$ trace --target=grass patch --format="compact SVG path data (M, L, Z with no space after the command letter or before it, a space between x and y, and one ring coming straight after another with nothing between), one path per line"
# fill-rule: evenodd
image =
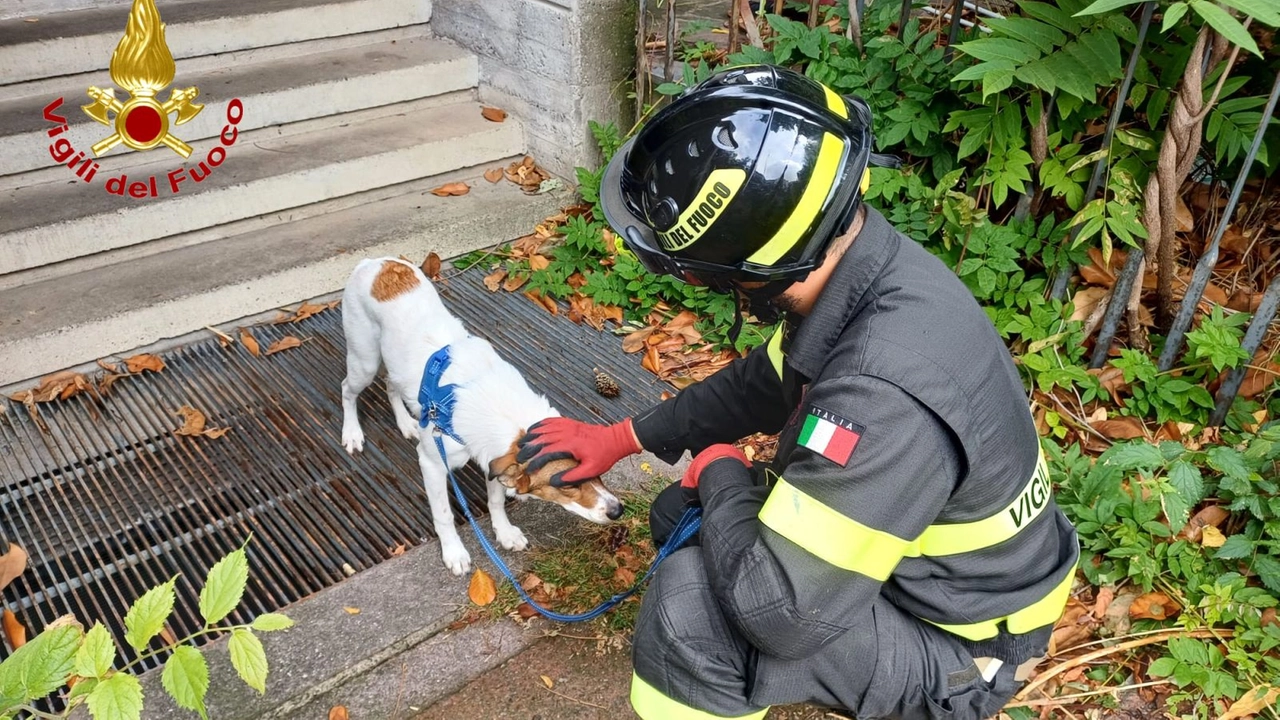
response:
M532 548L526 555L526 571L520 578L522 585L538 604L553 611L569 614L585 612L632 585L648 568L655 554L648 521L649 508L657 494L671 483L672 479L651 474L637 491L616 493L625 505L623 517L609 526L580 524L565 533L557 545ZM633 629L644 592L642 588L603 616L580 626L602 636L629 635ZM524 619L539 616L520 597L508 581L499 586L497 598L484 609L495 619L506 616Z

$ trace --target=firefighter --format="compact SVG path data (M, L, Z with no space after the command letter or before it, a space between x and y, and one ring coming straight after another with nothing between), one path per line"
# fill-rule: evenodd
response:
M851 711L859 718L988 718L998 713L1045 655L1052 627L1065 608L1079 555L1077 533L1056 505L1026 394L1006 347L971 293L948 267L861 202L873 163L870 110L860 98L844 97L802 75L770 65L724 71L690 90L661 111L608 163L600 198L607 220L647 270L737 295L761 318L777 310L781 323L767 344L644 413L607 427L557 417L533 426L521 441L520 459L534 465L572 456L581 463L559 479L568 483L599 475L626 456L645 450L672 464L687 451L694 457L681 481L662 491L650 511L655 542L661 543L688 502L701 503L704 524L695 542L671 555L655 574L641 605L633 645L632 707L645 720L763 717L771 705L803 703ZM755 432L779 433L776 456L760 473L732 443Z

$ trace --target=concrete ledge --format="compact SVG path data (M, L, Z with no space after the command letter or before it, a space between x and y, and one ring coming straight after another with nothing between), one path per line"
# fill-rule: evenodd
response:
M403 39L380 40L354 47L345 47L259 63L230 63L215 70L182 75L181 85L198 87L206 108L193 120L174 130L189 144L217 136L227 120L220 111L231 98L239 98L247 109L240 131L285 124L471 89L479 82L476 56L447 41L420 36ZM43 108L58 98L64 98L59 113L66 118L71 129L64 134L78 147L89 147L106 130L78 108L89 101L85 89L90 86L113 87L106 70L76 77L64 84L30 96L0 102L0 176L59 165L48 151L51 140L45 133L55 127L43 118Z
M366 256L399 255L420 258L433 251L446 258L518 237L569 200L564 192L530 197L505 180L495 185L483 179L478 169L432 178L430 186L457 180L468 181L473 190L461 197L437 197L423 190L302 220L0 292L0 306L7 309L0 321L0 385L9 384L193 331L342 289L355 262Z
M413 180L522 153L525 145L520 123L511 117L501 124L482 120L478 104L461 103L294 135L265 139L250 144L240 141L226 150L226 161L199 184L187 178L176 196L167 186L167 174L183 165L167 158L127 170L129 184L156 177L157 197L121 197L105 192L106 167L89 187L72 177L0 193L0 241L7 251L0 257L0 273L13 272L299 206L338 196ZM193 166L217 143L205 141L186 164L188 177ZM214 115L224 108L211 106Z
M220 0L216 2L192 1L165 3L159 8L166 27L166 39L175 59L255 47L260 47L424 23L431 19L431 0ZM122 4L42 16L39 23L27 23L21 18L0 21L0 85L104 69L125 29L130 5Z

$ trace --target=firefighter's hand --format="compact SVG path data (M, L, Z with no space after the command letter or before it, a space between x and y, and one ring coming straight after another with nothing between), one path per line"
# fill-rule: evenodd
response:
M742 451L730 444L717 444L707 448L698 454L687 468L681 481L682 493L687 502L696 502L698 498L698 488L701 475L710 464L720 459L732 459L738 461L745 467L750 468L751 463Z
M608 426L585 423L564 417L551 417L534 424L518 442L517 462L528 463L526 470L532 473L553 460L573 459L579 461L577 466L554 477L552 483L575 483L598 477L611 468L620 460L643 450L632 428L630 419Z

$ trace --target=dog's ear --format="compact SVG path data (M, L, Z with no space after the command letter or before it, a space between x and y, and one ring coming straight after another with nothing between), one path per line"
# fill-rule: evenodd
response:
M524 494L528 492L530 485L530 478L516 458L518 451L517 445L513 442L507 453L492 461L489 465L490 476L498 480L507 487L512 487L519 493Z

